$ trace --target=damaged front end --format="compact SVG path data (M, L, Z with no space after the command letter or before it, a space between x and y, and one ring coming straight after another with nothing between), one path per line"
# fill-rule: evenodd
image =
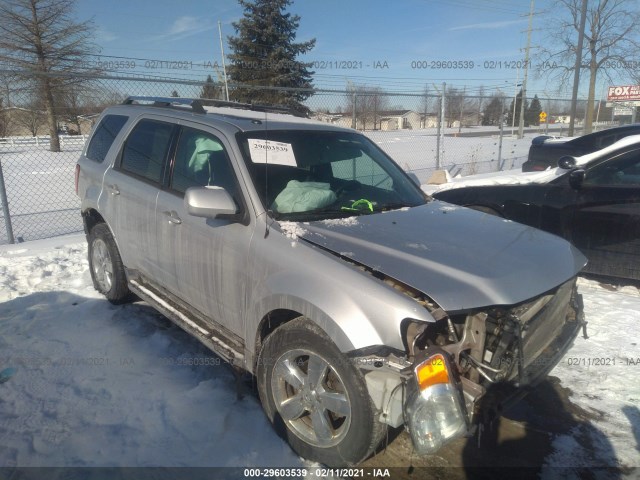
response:
M388 359L388 366L397 368L404 391L400 398L397 392L384 396L380 406L386 423L395 426L401 402L403 421L411 436L416 451L421 454L434 453L446 443L470 432L480 419L488 418L487 412L480 410L490 408L494 412L499 412L508 404L520 398L547 375L570 347L581 328L586 332L581 295L577 294L575 277L553 290L523 303L448 314L424 296L400 284L394 286L403 290L427 308L435 319L431 324L407 319L402 324L407 357ZM374 370L365 375L371 392L384 390L376 379ZM482 400L489 388L500 392L491 405Z

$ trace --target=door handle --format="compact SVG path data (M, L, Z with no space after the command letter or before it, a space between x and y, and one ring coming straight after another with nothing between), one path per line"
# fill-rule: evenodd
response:
M180 224L183 222L182 221L179 217L176 211L164 211L163 214L167 216L170 223L176 224Z
M108 190L110 191L111 195L119 195L120 193L120 191L117 185L115 184L111 184L113 185L107 185Z

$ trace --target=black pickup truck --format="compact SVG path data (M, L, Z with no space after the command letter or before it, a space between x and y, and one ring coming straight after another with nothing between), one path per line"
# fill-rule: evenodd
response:
M522 166L523 172L545 170L550 167L555 168L560 157L567 155L576 157L597 151L614 143L625 136L640 134L640 123L611 128L574 138L558 138L546 135L536 137L532 141L527 160Z

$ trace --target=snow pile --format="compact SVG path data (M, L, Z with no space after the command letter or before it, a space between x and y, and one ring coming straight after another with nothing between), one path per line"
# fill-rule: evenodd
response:
M301 227L299 223L290 221L278 221L283 233L286 237L291 239L291 246L295 247L298 239L300 237L307 233L305 229Z
M351 217L332 219L322 220L321 223L328 226L353 226L358 224L358 216L351 216Z
M86 260L87 252L84 236L78 235L0 248L0 371L11 366L17 370L11 379L0 386L0 467L25 466L262 466L303 465L301 461L273 431L254 396L248 393L239 401L234 376L221 360L187 334L142 302L114 307L93 290Z
M508 170L499 172L493 172L452 178L450 182L436 185L430 184L424 184L420 187L425 193L432 194L442 191L456 188L476 186L511 185L530 184L534 183L543 184L569 172L558 167L540 172L523 172L519 169Z

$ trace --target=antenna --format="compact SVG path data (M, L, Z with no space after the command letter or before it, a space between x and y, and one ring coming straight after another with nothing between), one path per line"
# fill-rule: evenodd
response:
M268 129L268 114L266 110L264 111L265 137L265 194L266 214L265 221L266 221L264 238L268 238L270 227L270 221L272 212L268 203L269 199L268 190Z

